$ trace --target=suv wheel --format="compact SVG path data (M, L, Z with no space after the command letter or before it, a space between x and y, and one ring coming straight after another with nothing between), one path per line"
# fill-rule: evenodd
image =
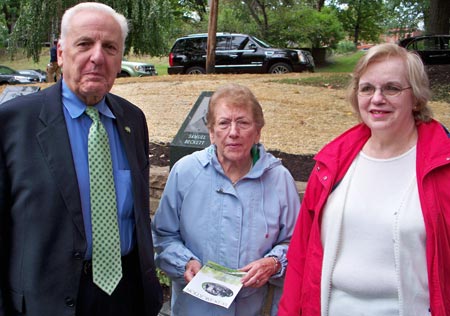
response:
M270 67L269 72L269 73L274 74L281 74L288 73L292 72L292 67L289 65L285 63L276 63Z
M186 70L186 74L196 75L197 74L205 74L206 72L207 71L203 68L198 66L193 66L195 67L191 67Z

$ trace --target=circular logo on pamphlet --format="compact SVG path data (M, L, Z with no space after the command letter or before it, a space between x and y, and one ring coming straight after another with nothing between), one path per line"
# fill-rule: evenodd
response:
M203 282L202 285L203 290L210 294L215 296L226 297L230 297L233 295L233 291L230 289L220 284L215 283L211 282Z

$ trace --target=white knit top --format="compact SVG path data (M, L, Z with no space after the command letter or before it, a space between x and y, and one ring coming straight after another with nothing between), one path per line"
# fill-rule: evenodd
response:
M419 200L415 171L416 149L415 147L398 157L387 159L373 159L361 152L354 161L342 182L330 196L325 207L321 230L324 253L321 290L322 316L361 315L387 316L394 315L406 316L417 315L428 315L429 301L425 246L425 228Z

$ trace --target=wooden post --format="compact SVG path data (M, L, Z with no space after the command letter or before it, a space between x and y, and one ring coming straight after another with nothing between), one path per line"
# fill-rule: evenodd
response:
M218 0L210 0L210 11L208 29L207 49L206 68L206 73L208 74L215 73L215 60L216 38L217 26L218 4Z

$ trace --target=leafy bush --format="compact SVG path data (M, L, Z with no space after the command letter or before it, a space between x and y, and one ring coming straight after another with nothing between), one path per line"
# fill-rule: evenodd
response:
M337 54L344 54L357 51L356 50L356 48L355 44L351 41L346 40L342 40L337 44L336 51Z
M171 281L169 277L161 270L158 267L156 270L156 274L159 280L161 285L165 286L170 287L171 283Z

